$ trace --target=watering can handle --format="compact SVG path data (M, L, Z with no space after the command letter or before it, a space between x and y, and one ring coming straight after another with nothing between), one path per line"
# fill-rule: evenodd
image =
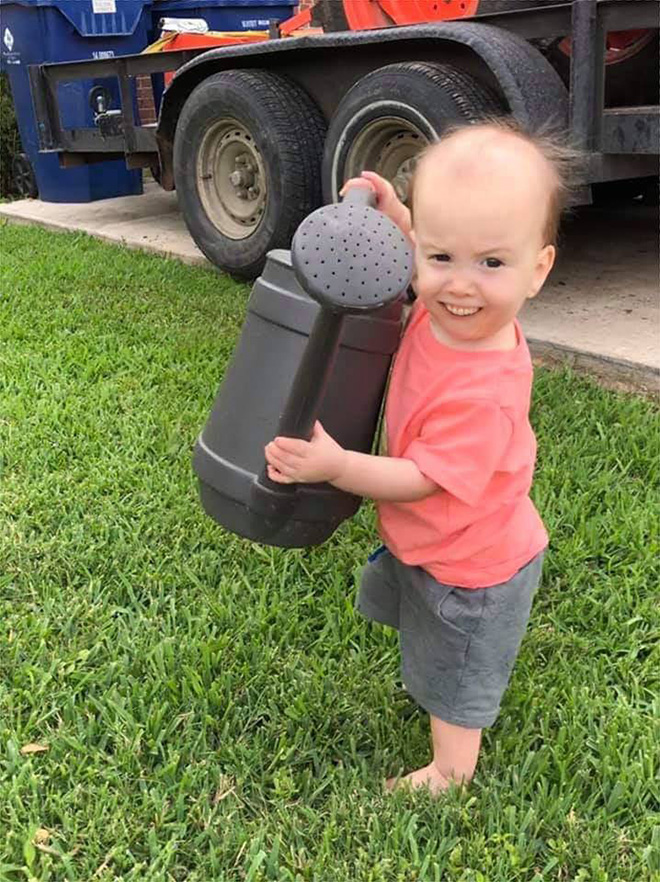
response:
M285 407L280 419L278 431L280 435L308 440L311 436L328 380L331 374L341 332L344 314L322 308L315 321ZM376 207L376 193L370 185L352 187L342 202L353 205L359 206Z
M337 354L345 312L321 307L315 320L278 425L278 435L307 440L311 438L314 427ZM279 529L282 523L292 515L297 503L296 484L282 484L272 481L265 466L253 485L250 507L257 517L272 523L274 531ZM342 202L357 207L376 207L376 194L371 186L355 186L350 189Z
M358 207L367 207L376 208L377 204L377 198L376 193L371 185L365 186L356 186L351 187L342 201L343 204L349 204Z

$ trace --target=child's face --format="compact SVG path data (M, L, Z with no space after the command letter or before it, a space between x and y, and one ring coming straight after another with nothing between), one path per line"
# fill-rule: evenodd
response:
M414 233L416 264L415 291L428 310L436 336L447 345L468 349L510 348L515 342L513 320L527 299L536 296L554 262L554 247L543 245L543 229L547 212L549 179L542 159L527 145L507 135L495 135L495 141L470 154L470 136L455 138L456 144L437 151L423 162L415 184Z

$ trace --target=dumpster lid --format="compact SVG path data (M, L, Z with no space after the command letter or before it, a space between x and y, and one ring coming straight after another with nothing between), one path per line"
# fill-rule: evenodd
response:
M204 8L247 7L254 9L271 6L295 6L300 0L154 0L157 5L156 10L184 10Z
M28 7L52 7L57 9L73 26L80 35L86 37L101 37L130 36L135 32L145 7L151 5L152 0L0 0L0 5L16 5Z

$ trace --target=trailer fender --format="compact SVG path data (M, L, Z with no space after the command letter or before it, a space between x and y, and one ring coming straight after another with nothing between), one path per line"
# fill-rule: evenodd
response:
M323 78L305 75L331 59L333 67L341 67L344 76L349 78L347 88L365 74L387 63L398 61L429 60L441 61L456 48L468 51L478 63L487 84L496 89L512 114L523 124L532 128L549 125L562 129L568 124L568 92L559 75L539 50L521 36L490 24L460 21L369 31L335 33L318 36L282 39L247 45L223 47L203 53L180 68L163 97L157 131L163 174L162 184L167 190L173 187L171 168L172 147L179 114L192 90L203 80L221 70L239 68L280 69L298 81L329 119L340 97L330 105L323 86Z

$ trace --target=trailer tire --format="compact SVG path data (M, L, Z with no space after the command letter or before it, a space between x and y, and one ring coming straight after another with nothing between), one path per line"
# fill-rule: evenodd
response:
M284 76L261 70L230 70L214 74L200 83L186 101L178 121L174 141L174 178L180 206L187 226L196 244L214 265L238 278L249 279L259 275L270 249L289 247L291 237L304 217L321 203L321 163L325 125L321 112L304 90Z
M377 172L392 181L401 200L406 202L408 181L414 165L414 156L425 146L440 138L448 124L462 120L471 121L504 113L504 107L493 91L466 72L445 63L408 62L389 65L367 74L352 87L339 104L330 124L326 141L323 164L324 197L326 201L337 201L339 191L345 181L367 169Z

